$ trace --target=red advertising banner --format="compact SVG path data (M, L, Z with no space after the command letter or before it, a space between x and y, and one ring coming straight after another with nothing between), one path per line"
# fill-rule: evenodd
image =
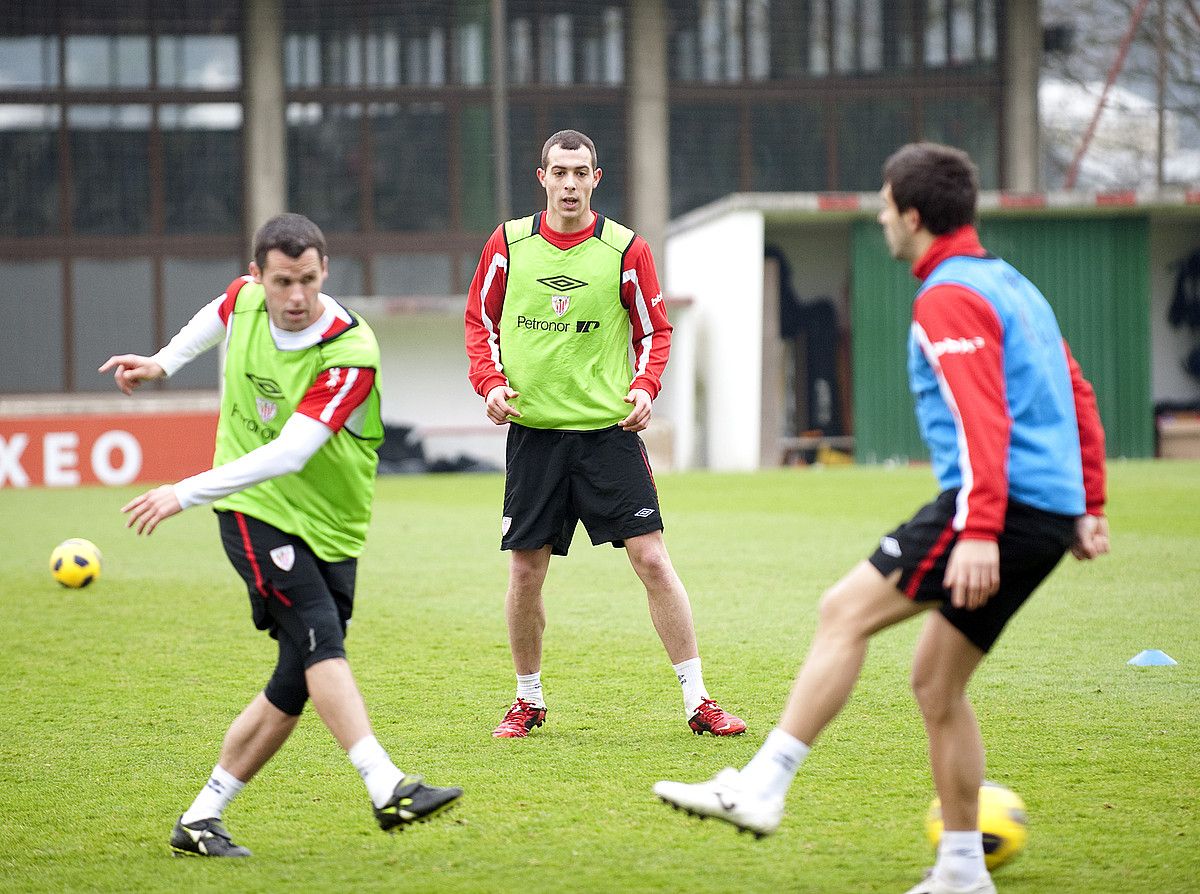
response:
M218 414L209 411L144 414L73 414L0 417L0 488L48 486L70 487L88 484L120 485L136 482L173 482L211 467Z

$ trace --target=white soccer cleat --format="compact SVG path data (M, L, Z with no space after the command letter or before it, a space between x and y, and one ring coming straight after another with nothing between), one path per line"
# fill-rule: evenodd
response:
M922 881L909 890L906 894L996 894L996 888L989 874L985 872L978 880L964 887L953 886L936 877L931 868Z
M739 771L727 767L709 781L693 784L665 781L656 782L653 791L660 799L676 808L700 817L715 817L736 826L739 830L753 833L757 839L776 831L781 822L784 806L783 798L770 798L745 790L742 785Z

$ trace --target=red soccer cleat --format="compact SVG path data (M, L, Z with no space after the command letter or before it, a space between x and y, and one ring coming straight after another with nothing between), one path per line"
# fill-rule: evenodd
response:
M741 734L745 731L746 725L743 720L725 711L713 699L704 699L695 713L688 722L690 728L698 735L708 732L715 736L729 736Z
M546 708L537 706L521 698L517 698L506 714L500 725L495 728L492 734L494 738L525 738L533 727L540 727L545 720L547 712Z

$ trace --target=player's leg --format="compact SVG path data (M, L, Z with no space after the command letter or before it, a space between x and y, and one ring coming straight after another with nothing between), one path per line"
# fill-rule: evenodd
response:
M381 828L388 829L437 812L462 794L459 788L433 789L398 769L373 734L364 703L346 658L344 636L352 612L356 573L355 559L327 563L316 556L304 541L242 513L230 513L232 524L223 523L223 533L229 529L236 543L226 548L246 556L256 625L272 631L280 640L280 661L265 691L266 698L284 713L298 715L309 697L317 712L362 777Z
M708 782L693 785L660 781L654 791L667 802L696 813L720 817L743 829L761 835L775 830L782 817L784 799L794 777L816 738L844 706L859 676L870 639L876 632L917 614L943 596L941 581L953 535L956 492L949 490L919 510L913 518L880 540L880 546L868 561L860 563L824 594L819 605L818 623L808 655L796 677L780 722L748 765L741 771L726 769Z
M915 653L912 671L912 687L926 728L933 781L940 800L945 830L939 846L937 862L928 884L942 884L952 889L968 889L980 886L987 875L977 817L979 788L984 778L985 752L979 725L966 692L968 682L985 655L984 651L969 640L939 612L931 612L927 617Z
M515 549L511 551L508 587L506 592L505 613L511 652L517 677L541 672L542 642L546 622L543 595L543 588L551 556L551 546L547 545L539 549Z
M641 535L625 538L624 542L629 561L645 588L652 622L672 663L677 664L698 657L698 650L689 598L683 585L670 560L661 530Z
M925 879L911 890L910 894L939 894L962 891L985 894L995 890L985 867L982 837L977 820L979 787L984 778L985 754L979 726L966 693L968 681L1009 621L1060 560L1074 537L1074 520L1010 501L1003 530L998 539L1000 558L1000 590L982 606L973 610L957 609L944 601L927 619L913 660L912 685L926 725L933 778L942 806L944 829L936 864Z
M566 476L566 460L571 447L570 434L511 425L507 441L505 489L501 549L511 551L508 586L505 599L505 617L516 678L516 694L502 721L493 731L494 738L522 738L545 721L546 709L541 680L542 641L546 622L542 591L552 554L566 555L577 520L570 512L569 482Z
M573 510L583 522L594 546L606 543L625 548L629 561L645 588L650 616L681 686L685 716L693 732L733 736L746 730L743 720L726 712L711 698L705 688L689 597L670 559L662 536L663 524L656 486L643 441L634 433L615 428L577 434L577 450L571 462L571 497Z
M693 732L700 734L707 732L717 736L739 735L746 730L744 721L726 711L709 695L704 682L689 596L670 559L661 529L652 532L624 538L625 548L632 567L645 587L650 616L682 689L685 715Z
M894 585L898 572L886 578L868 562L862 562L822 596L817 629L810 650L795 680L779 724L747 766L740 771L726 768L709 782L694 784L659 782L654 790L664 801L695 814L718 817L759 836L774 832L782 818L784 799L796 772L819 734L845 705L859 676L871 635L922 611L924 607L907 599Z
M796 677L779 724L780 729L811 747L820 733L844 707L860 674L870 638L876 633L923 611L925 607L905 597L895 586L900 572L894 572L886 578L871 564L863 561L824 594L819 604L818 623L809 651Z
M551 545L534 550L513 549L511 553L509 581L505 604L506 624L516 676L516 693L512 703L499 724L493 731L493 738L525 738L533 728L543 726L547 712L541 681L542 640L546 622L542 590L551 555Z

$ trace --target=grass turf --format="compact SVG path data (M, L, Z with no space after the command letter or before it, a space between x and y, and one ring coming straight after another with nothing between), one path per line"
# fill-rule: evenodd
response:
M928 469L847 468L738 475L692 474L660 477L669 548L692 598L709 690L751 726L738 740L695 738L685 726L676 682L650 624L638 584L622 553L590 546L581 530L570 558L554 560L546 588L545 686L550 709L547 725L522 742L490 739L514 685L502 616L507 562L497 549L502 481L497 475L381 479L348 648L379 737L402 768L467 790L456 810L398 836L379 833L354 770L311 711L282 751L225 813L236 840L256 852L247 862L169 859L166 836L212 768L224 729L270 673L273 646L250 626L245 593L221 551L212 514L198 509L168 521L147 541L124 531L118 509L135 489L0 490L6 544L0 555L5 643L0 655L0 766L0 887L7 891L305 891L678 890L895 892L905 890L931 861L922 821L931 793L920 721L906 682L916 622L878 636L850 706L826 732L796 780L781 831L763 842L671 812L649 793L657 778L694 780L747 760L773 725L811 635L819 594L934 492ZM1022 794L1032 817L1028 850L996 875L1004 892L1193 892L1200 883L1198 844L1200 631L1200 463L1134 463L1110 467L1114 554L1090 565L1067 560L1013 623L972 684L989 752L988 775ZM88 537L105 550L104 578L83 592L59 589L44 566L52 546L69 536ZM1180 662L1176 667L1135 669L1125 661L1143 648L1161 648Z

